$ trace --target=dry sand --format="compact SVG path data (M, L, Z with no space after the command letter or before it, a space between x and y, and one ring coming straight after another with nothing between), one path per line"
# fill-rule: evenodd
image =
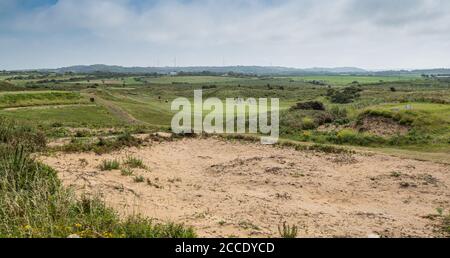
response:
M331 154L308 152L249 143L229 142L210 138L206 139L185 139L173 142L154 143L150 146L126 149L115 153L100 156L93 153L71 154L60 153L52 156L39 157L42 161L58 170L65 185L74 187L77 193L101 194L109 204L124 214L139 213L163 221L174 221L195 227L200 237L278 237L278 224L284 221L299 226L299 237L366 237L372 234L387 237L432 237L439 236L434 222L425 216L435 214L438 207L450 207L450 166L436 163L397 158L384 155L350 154ZM116 158L121 159L129 155L142 158L148 169L135 169L135 175L142 175L147 181L137 184L132 176L122 176L120 171L101 171L98 167L103 160Z

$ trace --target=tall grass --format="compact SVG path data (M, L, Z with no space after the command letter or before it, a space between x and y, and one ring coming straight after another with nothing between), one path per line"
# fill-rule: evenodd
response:
M42 105L51 105L66 104L70 104L87 103L78 92L47 91L29 91L27 92L16 92L4 93L0 94L0 108L15 107L37 106Z
M296 238L298 234L298 228L296 225L290 226L285 221L282 225L278 225L278 229L279 233L282 238Z
M129 156L125 159L124 164L131 168L139 168L144 169L147 167L144 164L142 159L136 157L130 156Z
M38 151L43 149L46 145L46 138L44 133L37 131L31 126L22 124L18 124L11 120L0 117L0 144L4 146L16 146L20 144L29 151Z

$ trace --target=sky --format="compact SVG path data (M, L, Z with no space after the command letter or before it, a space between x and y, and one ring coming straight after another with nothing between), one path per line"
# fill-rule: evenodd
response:
M302 68L313 67L338 67L349 66L374 69L450 68L450 1L444 0L198 0L0 0L0 70L47 68L54 68L73 65L104 64L130 66L190 66L256 65L267 66L281 66Z

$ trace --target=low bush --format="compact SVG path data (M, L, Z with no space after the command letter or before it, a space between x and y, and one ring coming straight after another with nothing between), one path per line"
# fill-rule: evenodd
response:
M119 135L115 138L108 139L101 137L96 141L92 142L74 138L70 143L56 149L61 151L73 153L82 152L87 152L92 151L98 154L103 154L108 153L119 150L125 147L136 147L142 144L144 142L128 133Z
M309 101L307 102L302 102L295 104L297 105L293 107L290 109L297 110L295 109L304 110L319 110L324 111L325 109L325 108L324 104L318 101Z
M351 129L344 129L337 133L336 138L331 138L334 143L341 144L346 144L364 146L368 146L374 144L382 144L386 142L384 138L377 136L365 133L359 133Z
M363 90L359 87L355 86L349 86L351 87L347 87L340 91L330 90L327 94L329 97L332 103L344 104L353 102L355 99L360 97L360 92Z

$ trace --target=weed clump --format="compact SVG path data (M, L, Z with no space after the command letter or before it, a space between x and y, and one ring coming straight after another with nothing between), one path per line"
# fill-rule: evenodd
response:
M107 171L116 170L120 168L120 161L119 161L115 159L113 160L104 160L100 166L100 169L103 171Z
M292 226L289 225L285 222L283 222L283 224L278 226L278 230L281 237L284 238L296 238L298 234L298 227L294 225Z
M129 156L125 159L124 164L125 165L126 165L130 168L139 168L144 169L147 167L144 164L142 159L131 156Z
M121 175L124 176L130 176L134 174L133 170L132 170L129 168L122 168L121 171Z
M142 176L138 176L134 177L134 182L137 183L141 183L145 181L145 178Z

